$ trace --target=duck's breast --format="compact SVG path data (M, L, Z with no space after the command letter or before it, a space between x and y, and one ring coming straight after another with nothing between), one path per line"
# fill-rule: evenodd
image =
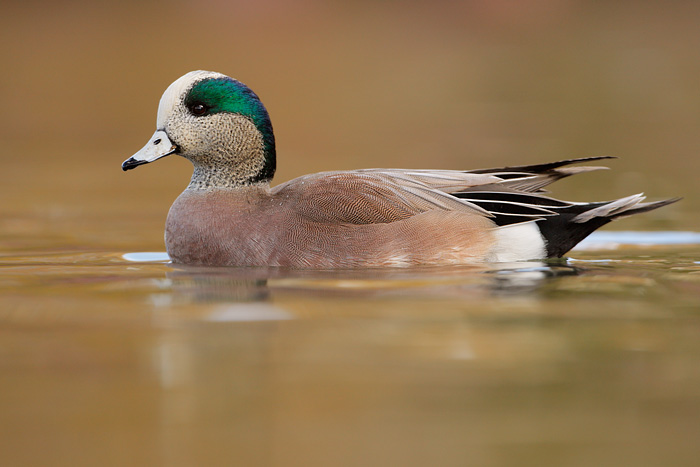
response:
M265 198L258 193L242 192L238 193L232 190L210 191L185 190L177 199L170 209L166 222L165 241L167 251L172 260L177 263L199 265L224 266L268 265L271 258L272 251L271 246L276 243L279 232L276 227L277 221L270 217Z

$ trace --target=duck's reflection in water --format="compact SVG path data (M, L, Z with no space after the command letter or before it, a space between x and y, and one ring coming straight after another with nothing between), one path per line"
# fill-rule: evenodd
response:
M162 444L173 461L184 459L198 451L192 433L205 433L213 428L231 430L243 450L276 456L294 449L301 439L312 439L334 429L339 443L329 441L329 451L338 450L350 435L352 444L360 447L368 441L363 434L405 430L405 424L392 422L401 414L431 417L424 407L431 407L433 395L425 378L429 376L434 386L454 393L454 405L461 402L460 388L471 387L469 371L536 361L540 356L566 354L566 342L555 333L543 335L539 328L512 324L505 315L504 327L493 326L492 315L502 313L505 306L526 316L541 301L537 291L553 277L577 272L565 264L520 263L513 265L484 265L450 268L419 268L399 270L301 271L257 268L198 268L171 266L167 273L170 300L154 308L154 320L160 329L150 349L150 367L163 392L159 400ZM480 384L487 385L500 373L486 373ZM334 424L336 420L354 420L349 428ZM251 464L262 465L269 459L249 459Z
M528 262L487 264L449 267L430 267L347 270L298 270L278 268L212 268L172 265L167 273L168 283L172 292L167 300L168 304L202 303L263 302L270 301L273 295L297 296L301 298L326 297L351 298L376 298L396 296L422 298L452 298L534 293L551 278L578 274L581 270L562 261L548 263L534 261Z

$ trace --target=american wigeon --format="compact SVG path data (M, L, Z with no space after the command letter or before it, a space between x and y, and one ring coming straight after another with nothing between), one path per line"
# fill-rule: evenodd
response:
M241 82L216 72L194 71L180 77L165 90L158 108L157 129L148 144L121 165L125 171L172 154L183 156L195 165L189 186L175 201L168 214L165 233L166 248L174 263L220 266L281 266L297 268L335 268L468 263L490 261L511 261L560 257L593 231L617 218L651 210L672 203L675 199L643 204L641 194L607 202L579 203L560 201L544 195L542 188L559 179L601 167L567 167L573 163L604 159L608 157L573 159L544 164L469 171L381 169L327 172L303 176L271 188L276 162L275 140L269 116L258 96Z

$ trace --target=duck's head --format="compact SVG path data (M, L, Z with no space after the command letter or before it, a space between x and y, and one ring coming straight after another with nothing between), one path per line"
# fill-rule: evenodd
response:
M276 160L274 135L269 116L264 106L256 94L241 82L219 73L206 71L193 71L179 78L167 88L160 100L157 117L157 130L145 146L121 165L125 171L172 154L178 154L190 160L196 166L191 186L206 187L242 185L269 181L274 175Z

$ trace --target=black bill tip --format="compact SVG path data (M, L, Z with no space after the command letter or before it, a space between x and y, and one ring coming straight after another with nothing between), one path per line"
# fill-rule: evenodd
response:
M147 161L137 160L132 157L131 157L122 163L122 170L125 171L133 169L138 166L141 165L148 163Z

